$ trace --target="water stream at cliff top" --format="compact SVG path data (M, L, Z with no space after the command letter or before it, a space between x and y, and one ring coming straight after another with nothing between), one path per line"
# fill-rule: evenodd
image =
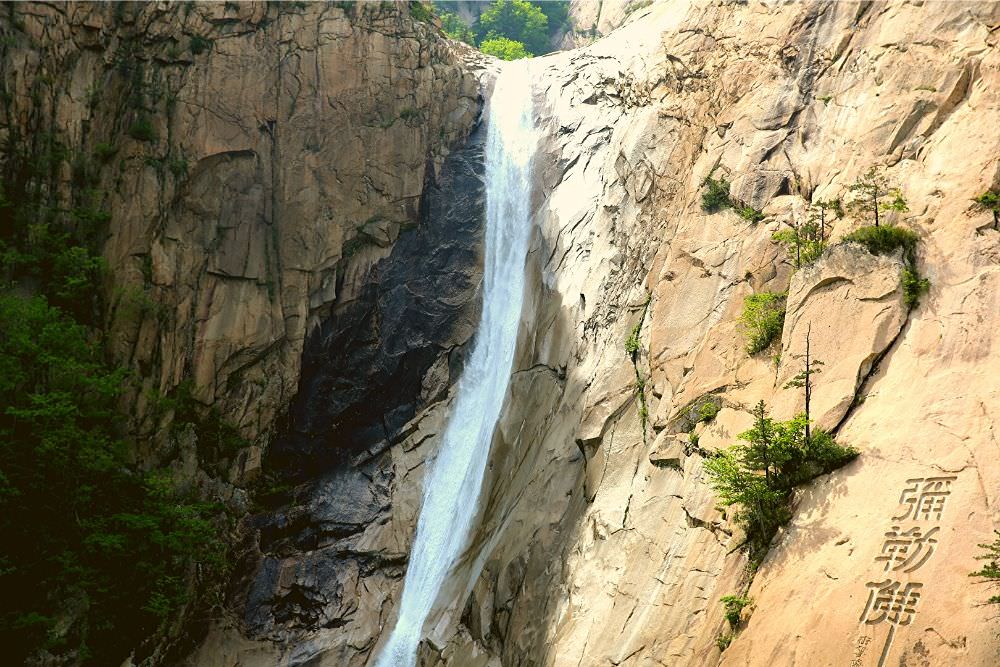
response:
M423 626L452 567L466 545L477 510L490 445L506 392L513 362L523 298L525 261L531 228L531 164L538 142L532 111L531 87L527 61L505 63L490 101L485 161L486 197L486 227L482 314L470 356L456 388L456 396L436 458L425 478L422 504L395 626L376 663L376 667L414 667Z

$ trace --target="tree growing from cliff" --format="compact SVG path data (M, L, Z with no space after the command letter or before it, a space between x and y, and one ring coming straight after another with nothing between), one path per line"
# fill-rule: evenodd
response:
M810 264L820 257L825 247L825 243L821 237L820 227L811 220L804 223L795 222L790 224L789 228L775 232L771 238L784 246L796 270Z
M811 439L810 429L811 411L812 383L811 376L822 371L816 366L821 366L824 362L811 358L811 323L808 323L805 341L805 353L803 358L804 364L803 369L784 385L785 388L802 388L804 392L804 407L805 425L804 429L805 437L807 444Z
M873 166L853 183L849 187L850 192L854 193L854 197L848 205L849 210L858 217L862 219L872 219L876 228L880 225L880 213L884 214L892 211L905 212L909 210L901 191L898 187L890 186L887 179L881 170Z
M777 421L768 416L764 402L760 401L753 410L754 426L738 436L740 442L706 460L705 469L711 485L726 506L735 506L734 519L745 529L752 562L760 563L777 529L790 518L789 497L794 487L820 474L834 470L857 456L856 450L838 445L826 432L818 431L806 437L807 420L803 412L789 421Z

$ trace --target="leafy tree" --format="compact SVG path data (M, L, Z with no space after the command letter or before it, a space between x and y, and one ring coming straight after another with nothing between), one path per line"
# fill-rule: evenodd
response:
M7 658L17 665L40 649L78 648L91 664L119 664L127 652L151 634L187 601L190 563L198 562L210 572L221 568L223 554L214 519L220 512L217 507L174 495L164 478L144 475L129 465L122 441L116 435L116 399L125 373L107 367L88 331L41 297L26 298L0 293L0 441L0 531L6 544L0 559L0 636ZM69 633L59 621L66 599L82 600L86 609L86 622L74 618Z
M772 240L784 245L796 269L806 266L817 260L822 254L825 248L825 243L821 237L820 228L813 220L802 224L796 222L787 229L780 230L772 235Z
M441 26L444 33L450 38L464 42L471 45L475 45L475 34L471 28L465 23L459 15L451 11L439 8L435 2L435 8L441 21Z
M502 37L492 37L483 41L480 45L480 49L484 54L491 55L504 60L509 61L533 56L525 48L523 43Z
M824 244L826 240L827 224L827 212L831 213L838 218L842 218L844 214L841 200L839 198L828 200L822 200L810 205L809 212L808 221L814 225L818 226L819 241Z
M986 211L991 211L994 223L993 225L994 229L1000 229L1000 193L988 189L987 191L973 199L976 208Z
M525 0L497 0L479 16L477 34L482 41L480 48L482 49L488 41L492 41L499 37L522 43L527 54L540 54L548 51L548 19L541 9ZM516 58L503 58L509 60Z
M776 338L780 338L784 322L785 312L785 293L761 292L747 296L744 302L744 308L740 321L747 337L747 353L751 356L769 347Z
M905 212L909 210L901 191L898 187L891 187L883 173L877 168L873 166L848 187L851 192L855 193L855 197L848 207L854 214L863 219L872 216L875 227L879 227L880 221L879 214L894 211Z
M752 561L760 563L778 527L791 517L787 501L793 488L817 475L834 470L857 456L857 450L836 444L827 432L817 431L810 439L805 436L807 421L803 413L786 422L775 421L767 415L765 404L761 400L754 409L754 426L737 437L742 441L706 460L705 467L710 483L724 504L737 507L734 519L745 529Z

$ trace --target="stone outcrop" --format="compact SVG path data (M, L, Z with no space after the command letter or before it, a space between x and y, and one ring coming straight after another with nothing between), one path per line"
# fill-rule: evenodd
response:
M999 659L981 588L969 584L976 548L996 524L995 374L999 362L989 342L996 304L998 237L969 205L970 197L997 184L997 4L814 3L803 5L662 2L589 48L536 61L539 118L548 136L539 170L538 235L527 267L531 286L508 404L499 426L482 503L482 525L433 619L423 659L426 665L773 664L877 663L888 625L859 623L872 583L887 578L877 557L909 479L956 476L940 525L940 548L909 581L923 584L915 623L897 628L888 656L905 664L991 665ZM799 391L783 385L798 369L804 331L812 323L812 346L826 365L816 380L816 418L843 442L862 450L858 461L805 487L796 495L795 516L750 584L740 530L720 510L703 474L703 457L730 444L750 424L750 409L761 398L782 418L801 410ZM904 191L912 209L891 219L921 235L917 264L933 285L916 310L904 306L896 257L877 257L856 246L835 246L812 267L796 271L770 236L814 200L848 195L847 186L871 164L883 165ZM745 295L764 290L790 293L781 347L749 358L739 320ZM699 207L701 181L714 170L732 180L732 196L766 213L763 222L753 225L730 211L707 216ZM729 630L718 598L748 586L755 605L728 650L721 654L715 639ZM691 408L709 399L722 408L711 423L694 423ZM623 343L638 323L644 350L631 360ZM863 221L844 217L833 228L834 243ZM636 368L645 381L646 422L636 392Z

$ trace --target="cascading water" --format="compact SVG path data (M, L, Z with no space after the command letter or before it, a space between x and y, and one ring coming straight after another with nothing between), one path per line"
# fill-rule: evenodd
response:
M485 162L487 211L482 315L472 351L457 387L456 398L435 460L424 482L423 500L408 566L396 624L376 663L377 667L414 667L422 629L448 573L467 542L476 512L492 436L501 410L513 362L523 298L525 262L531 227L530 201L531 193L530 167L538 139L534 124L527 62L507 63L499 76L490 103Z

